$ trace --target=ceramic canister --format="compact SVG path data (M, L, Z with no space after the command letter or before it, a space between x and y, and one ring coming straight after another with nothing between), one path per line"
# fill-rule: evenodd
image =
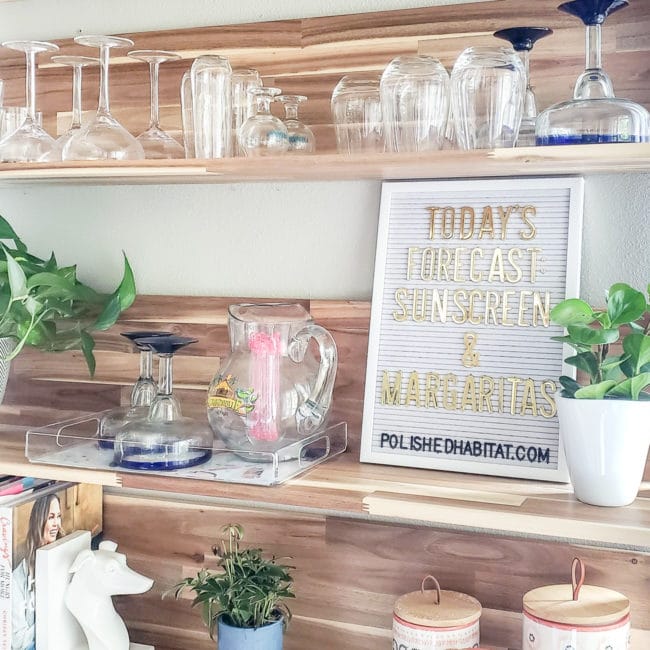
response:
M531 590L523 597L523 650L628 650L630 630L630 602L625 596L613 590L596 586L584 585L584 563L576 557L572 566L572 584L550 585Z
M441 590L438 581L432 576L428 575L423 579L420 590L408 593L398 598L394 606L393 625L393 650L463 650L471 648L478 648L479 638L479 620L481 613L481 605L475 598L460 592ZM425 589L425 585L428 580L433 582L435 589Z

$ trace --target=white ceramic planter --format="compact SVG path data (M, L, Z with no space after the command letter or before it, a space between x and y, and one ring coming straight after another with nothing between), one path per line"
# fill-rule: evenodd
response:
M637 495L643 475L650 442L650 401L570 399L557 395L557 401L561 437L563 441L567 464L576 497L585 503L601 506L624 506L633 502Z

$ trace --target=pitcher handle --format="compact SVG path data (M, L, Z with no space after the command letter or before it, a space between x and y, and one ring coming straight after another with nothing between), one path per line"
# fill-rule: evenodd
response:
M302 435L310 434L318 429L324 422L330 407L337 366L337 350L335 341L329 332L324 328L315 324L308 324L293 337L288 348L289 357L296 363L300 363L304 358L310 339L314 338L319 347L320 361L317 377L310 395L304 403L299 406L296 413L296 422L298 433Z

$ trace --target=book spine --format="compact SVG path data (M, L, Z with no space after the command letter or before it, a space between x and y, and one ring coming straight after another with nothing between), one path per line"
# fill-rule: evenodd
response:
M13 507L0 507L0 650L11 650L12 628L11 586L12 578L13 532Z

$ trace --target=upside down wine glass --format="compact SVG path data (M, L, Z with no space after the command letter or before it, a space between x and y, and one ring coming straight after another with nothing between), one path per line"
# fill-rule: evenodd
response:
M159 107L159 68L161 63L168 61L178 60L182 57L176 53L159 50L136 50L128 53L129 57L149 64L150 78L150 121L147 130L137 137L144 150L146 159L162 159L185 158L185 153L184 147L165 131L160 128Z
M57 139L56 144L58 157L60 158L62 150L70 139L81 129L82 101L81 89L82 85L82 71L84 67L99 64L99 59L90 57L61 55L63 56L52 56L52 62L72 67L73 71L72 115L72 120L69 129Z
M240 144L246 155L250 157L274 155L287 151L289 146L288 131L282 120L271 114L270 107L276 96L280 94L280 89L271 87L251 87L248 92L255 100L256 114L246 120L240 128L239 139Z
M133 387L131 392L129 405L117 407L108 411L99 422L98 434L100 447L113 449L116 432L127 423L135 419L146 417L151 403L157 392L157 385L153 378L153 355L150 346L138 343L138 339L150 337L171 336L171 332L138 331L122 332L121 335L133 342L140 352L140 369L139 376Z
M34 162L48 160L55 149L55 141L38 123L36 115L36 79L35 75L36 61L36 55L43 52L59 50L58 46L50 42L21 40L4 42L1 46L23 52L26 58L26 99L27 113L24 121L20 127L0 142L0 160L6 162Z
M299 104L306 101L307 97L303 95L281 95L277 97L277 101L285 106L285 116L284 123L288 132L288 151L295 153L312 153L315 149L315 137L313 131L306 125L298 120L298 110Z
M130 39L111 36L89 35L75 37L75 42L85 46L99 48L101 65L99 99L97 112L93 119L89 121L71 138L62 151L62 160L142 160L145 156L141 144L110 114L109 85L109 52L112 47L129 47L134 45Z
M558 9L581 19L586 26L586 68L575 84L573 99L551 106L538 116L536 128L537 145L553 145L607 143L629 143L650 141L650 116L644 107L632 101L615 97L611 80L602 68L601 57L601 35L602 25L609 14L628 6L628 0L573 0L560 5Z
M171 470L189 467L203 463L211 458L214 437L207 423L202 424L191 418L182 416L180 405L173 392L172 361L174 353L186 345L197 342L196 339L178 336L141 337L137 339L138 345L148 346L159 355L159 377L157 393L150 406L146 417L129 422L116 433L114 445L114 462L121 467L138 470Z
M553 33L552 29L545 27L513 27L494 32L494 36L508 41L512 44L513 48L519 55L524 65L526 81L526 89L524 100L522 119L517 140L515 146L534 146L536 142L535 136L536 120L538 113L536 98L531 84L530 71L530 53L537 41Z

